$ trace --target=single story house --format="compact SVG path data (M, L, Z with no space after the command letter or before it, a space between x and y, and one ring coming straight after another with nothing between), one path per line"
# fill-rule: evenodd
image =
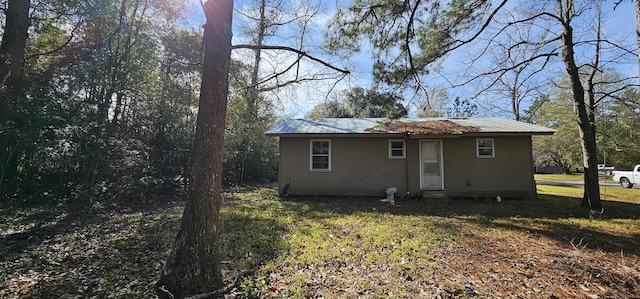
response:
M390 120L386 119L362 118L288 119L279 122L267 131L266 135L279 137L280 160L279 165L279 190L281 194L294 195L329 196L384 196L386 188L396 187L396 197L507 197L530 198L536 195L532 154L532 135L549 135L555 133L552 129L513 120L493 118L430 118Z

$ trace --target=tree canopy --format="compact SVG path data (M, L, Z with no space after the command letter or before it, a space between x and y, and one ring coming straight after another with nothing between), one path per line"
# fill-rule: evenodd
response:
M355 87L349 90L343 90L341 93L341 98L328 101L317 105L307 114L306 118L339 117L386 118L395 119L407 116L408 112L402 103L402 98L389 92L379 92L373 89L365 89L361 87Z

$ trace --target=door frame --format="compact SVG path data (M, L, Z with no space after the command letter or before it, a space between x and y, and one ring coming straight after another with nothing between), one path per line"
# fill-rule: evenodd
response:
M443 152L443 143L441 139L420 139L419 142L419 171L420 190L444 190L444 169L443 164L444 159ZM441 176L440 186L435 188L431 187L427 188L423 186L423 170L422 143L424 142L436 142L440 145L438 146L440 161L439 160L440 172L440 178Z

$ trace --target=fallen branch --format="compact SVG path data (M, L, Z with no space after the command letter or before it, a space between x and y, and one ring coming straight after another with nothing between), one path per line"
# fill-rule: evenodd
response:
M577 244L573 243L575 242L575 237L571 239L570 244L572 245L574 249L579 251L585 249L588 244L587 243L583 244L583 240L584 241L586 237L581 238L579 242Z
M166 289L164 285L163 285L158 288L158 289L165 293L166 295L167 293L170 298L175 298L175 297L171 292Z

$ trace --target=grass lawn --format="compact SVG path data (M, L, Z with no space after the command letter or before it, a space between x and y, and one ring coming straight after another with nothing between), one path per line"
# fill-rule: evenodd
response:
M582 173L576 173L572 174L535 174L534 176L535 180L558 181L583 181L584 177ZM602 174L599 174L600 181L612 181L611 176Z
M262 188L229 194L221 212L221 238L225 275L230 281L241 269L251 272L227 298L433 298L437 296L444 298L640 298L640 190L610 189L604 202L605 212L590 219L588 210L579 208L581 188L540 186L538 199L504 199L501 204L491 200L430 200L400 199L397 206L384 205L378 199L320 198L277 199L274 189ZM105 297L153 297L153 285L168 254L181 217L182 203L170 202L116 212L95 212L77 217L63 206L0 209L0 298Z

